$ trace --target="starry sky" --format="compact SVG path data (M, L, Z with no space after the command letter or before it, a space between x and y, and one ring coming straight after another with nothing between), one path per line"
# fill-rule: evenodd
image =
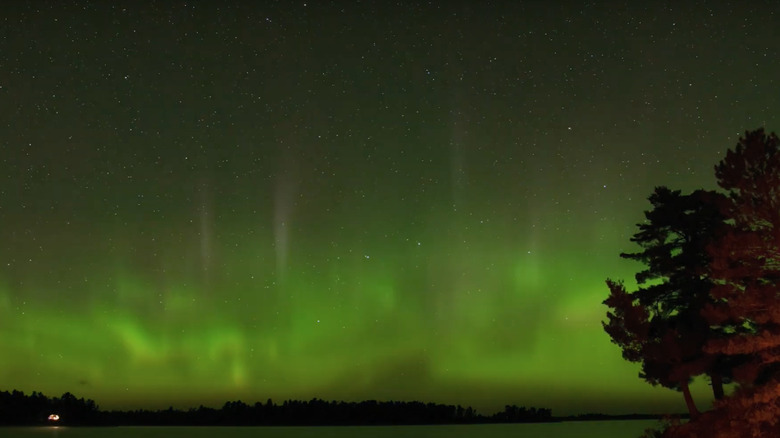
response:
M0 387L58 395L66 391L94 399L104 408L219 406L226 400L343 399L401 399L464 404L489 414L510 404L550 407L554 414L684 411L680 394L644 384L602 330L607 277L631 280L641 264L619 259L649 204L646 199L657 184L684 190L715 187L713 167L746 129L780 130L779 6L774 1L604 2L405 2L303 1L291 2L7 2L0 17ZM710 402L706 383L698 382L694 392L701 407Z

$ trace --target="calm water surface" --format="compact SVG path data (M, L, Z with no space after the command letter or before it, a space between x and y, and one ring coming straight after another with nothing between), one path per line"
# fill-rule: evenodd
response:
M383 438L539 438L638 438L647 428L656 427L657 421L611 421L571 422L539 424L458 425L436 426L418 426L368 427L364 426L346 427L130 427L96 428L41 427L31 428L0 428L0 438L101 438L105 437L130 438L204 438L208 437L241 438L356 438L360 437Z

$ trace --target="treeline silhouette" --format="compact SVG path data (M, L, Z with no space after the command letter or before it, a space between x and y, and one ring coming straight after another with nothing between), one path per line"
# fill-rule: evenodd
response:
M54 414L59 415L63 423L71 425L86 424L95 424L101 420L101 413L93 400L78 399L68 392L59 397L50 398L38 392L33 392L28 396L20 391L15 390L11 392L4 391L0 393L0 425L37 425L49 422L48 416Z
M168 409L158 410L101 411L93 400L78 398L68 392L57 398L49 398L37 391L28 396L17 390L10 392L0 392L0 425L29 425L56 424L82 426L119 426L128 425L165 426L289 426L342 425L399 425L543 422L555 421L549 409L509 405L502 411L489 416L480 415L473 408L431 403L369 400L360 402L326 401L316 398L309 401L289 400L280 405L269 399L264 403L257 402L251 405L238 401L226 402L220 410L203 406L186 410ZM58 415L58 420L49 419L49 415Z

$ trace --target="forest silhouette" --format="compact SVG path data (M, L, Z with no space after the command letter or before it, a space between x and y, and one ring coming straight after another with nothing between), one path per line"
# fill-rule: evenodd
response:
M264 426L385 425L462 424L535 422L554 422L550 409L507 405L503 411L487 416L477 413L473 408L432 403L370 400L360 402L326 401L316 398L309 401L289 400L277 405L270 398L264 403L258 402L250 405L240 401L228 401L219 409L202 406L185 410L176 409L111 411L101 410L93 400L76 397L68 392L59 397L50 398L38 392L27 395L19 390L0 392L0 426L31 426L44 424L78 426L125 426L134 425L157 426Z
M659 186L649 198L652 209L645 212L645 220L631 239L642 250L635 253L621 253L621 257L643 263L646 267L635 275L637 289L629 292L621 281L606 280L611 295L603 302L610 308L604 328L614 343L621 347L624 359L641 364L640 377L649 383L680 391L685 401L691 421L684 424L675 420L656 435L666 438L699 437L724 438L754 436L780 436L780 256L780 142L775 134L759 129L745 134L715 167L716 182L722 191L697 190L689 194ZM689 389L690 382L696 376L706 376L711 385L714 401L712 410L701 414ZM724 383L728 384L730 391L724 391Z

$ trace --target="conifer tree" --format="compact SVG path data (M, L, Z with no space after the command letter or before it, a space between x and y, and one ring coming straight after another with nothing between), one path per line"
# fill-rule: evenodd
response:
M650 383L682 391L692 418L698 414L688 387L690 379L694 376L705 373L711 376L715 398L723 397L722 376L726 370L717 354L704 352L704 347L711 335L707 321L701 315L701 311L710 299L709 291L712 285L707 272L710 260L706 249L723 222L718 207L719 195L701 190L686 195L659 186L649 198L654 209L645 212L646 222L638 225L639 231L630 239L641 247L642 251L635 253L622 253L621 257L642 262L647 267L636 274L637 290L629 294L621 283L607 281L611 294L605 302L611 309L604 327L614 342L623 349L625 359L643 364L640 376Z
M721 406L722 410L740 411L739 417L747 424L744 433L780 433L777 419L780 414L780 142L774 133L768 135L761 129L747 133L715 168L718 184L727 192L728 200L723 207L723 213L731 219L720 237L710 248L711 261L711 275L715 282L711 294L715 300L707 306L703 314L712 326L720 329L724 336L709 341L707 351L740 360L734 370L734 379L741 385L734 398Z

